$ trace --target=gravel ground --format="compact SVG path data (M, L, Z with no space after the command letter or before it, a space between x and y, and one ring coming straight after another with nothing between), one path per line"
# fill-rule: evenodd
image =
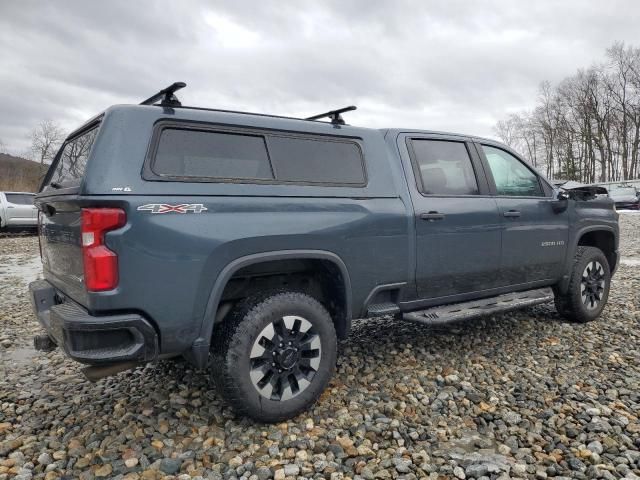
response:
M626 258L615 277L608 306L599 321L584 326L562 322L550 305L437 329L385 319L355 322L353 333L342 345L336 377L314 408L296 419L276 425L263 425L238 417L216 395L204 376L182 362L162 362L92 383L83 380L79 366L57 351L47 354L33 352L30 337L38 331L25 290L25 282L38 275L36 237L0 237L0 480L39 478L215 479L352 478L453 478L640 478L640 239L640 215L622 215L622 253Z

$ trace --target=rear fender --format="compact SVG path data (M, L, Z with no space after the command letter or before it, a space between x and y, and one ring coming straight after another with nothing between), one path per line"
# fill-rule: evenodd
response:
M344 280L345 296L345 309L346 321L349 325L351 320L352 302L351 282L346 265L339 256L331 252L320 250L280 250L249 255L241 257L229 263L218 276L208 299L205 313L198 338L194 341L190 350L183 355L198 368L204 368L208 360L210 343L215 325L215 319L223 292L228 282L238 270L251 265L267 261L294 259L316 259L327 260L333 263L340 271Z

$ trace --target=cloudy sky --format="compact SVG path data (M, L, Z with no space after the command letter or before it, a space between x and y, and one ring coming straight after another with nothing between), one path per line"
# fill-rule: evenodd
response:
M173 81L181 80L189 86L179 94L184 104L298 116L306 116L353 103L360 108L348 117L351 124L375 127L391 126L446 130L490 136L495 122L510 113L533 106L541 80L554 82L604 58L604 50L617 40L640 46L640 0L497 1L378 1L374 0L296 1L103 1L38 1L0 1L0 139L8 152L21 153L29 148L29 131L42 119L56 120L68 131L113 103L137 103Z

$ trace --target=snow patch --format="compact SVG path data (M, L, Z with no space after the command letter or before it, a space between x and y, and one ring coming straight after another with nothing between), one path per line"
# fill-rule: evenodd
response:
M640 266L640 259L631 257L632 258L621 258L620 263L620 264L630 266Z
M0 284L10 284L12 279L16 279L26 287L29 283L42 277L42 264L39 255L32 255L28 256L20 255L4 255L0 257Z

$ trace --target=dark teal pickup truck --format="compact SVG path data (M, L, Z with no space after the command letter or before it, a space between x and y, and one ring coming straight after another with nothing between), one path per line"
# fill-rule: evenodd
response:
M346 125L342 117L351 107L304 119L181 106L174 92L185 84L176 83L139 105L112 106L69 136L55 159L36 199L44 279L30 285L35 312L46 333L34 339L39 350L61 347L69 357L89 365L84 373L93 380L147 362L178 356L209 372L221 393L237 411L263 421L279 421L309 408L327 385L336 363L337 341L348 336L352 318L386 316L432 325L553 301L562 315L579 323L595 319L604 308L618 256L618 217L611 199L598 197L586 188L575 191L558 190L507 147L495 141L463 135L418 130L362 128Z

